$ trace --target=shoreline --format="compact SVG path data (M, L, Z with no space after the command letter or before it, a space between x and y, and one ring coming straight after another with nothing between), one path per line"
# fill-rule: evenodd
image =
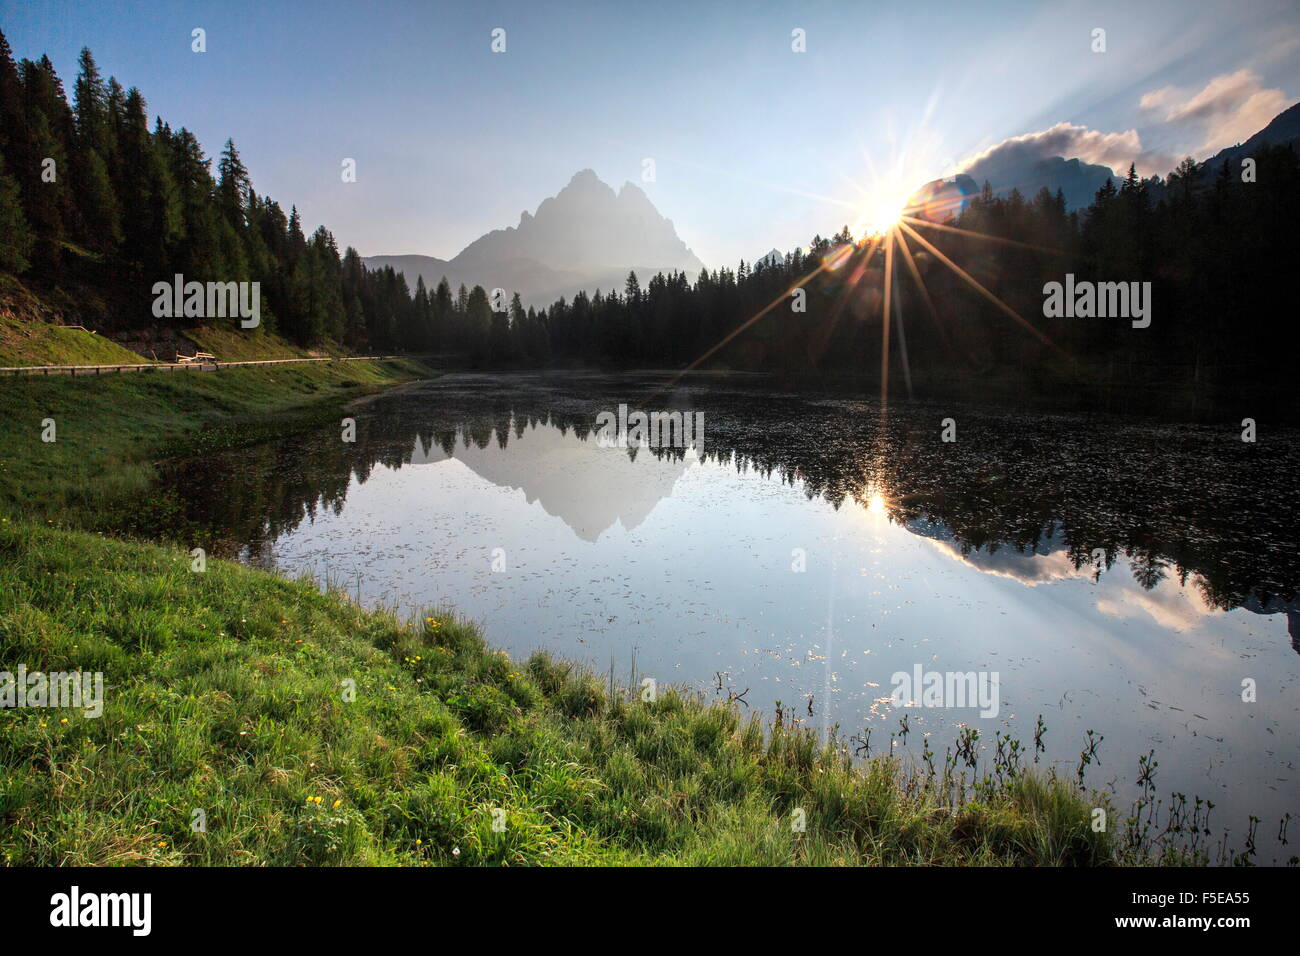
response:
M435 611L407 623L302 580L211 558L200 573L184 548L114 538L30 517L0 520L0 590L13 601L1 667L105 673L105 718L68 720L44 710L0 710L0 763L13 780L0 852L9 864L449 864L573 863L594 865L659 864L1121 865L1207 863L1209 859L1144 837L1091 829L1092 811L1107 799L1049 774L1001 766L981 780L954 764L926 775L892 757L856 762L846 740L819 741L817 732L779 717L773 722L671 687L650 702L541 652L519 666L489 647L478 627ZM224 448L419 384L427 377L371 386L364 394L299 402L303 383L282 383L245 409L202 422L167 446ZM187 802L208 812L207 835L189 832ZM57 766L69 781L55 790L42 766ZM141 417L128 418L127 436L140 439ZM176 808L175 819L158 820L157 806ZM350 679L356 697L340 697Z

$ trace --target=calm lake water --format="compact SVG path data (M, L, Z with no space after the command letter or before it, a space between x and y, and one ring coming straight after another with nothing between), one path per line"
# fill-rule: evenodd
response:
M448 605L483 624L490 641L518 659L541 647L627 681L633 674L742 700L771 716L776 708L871 745L920 760L925 734L940 763L965 726L979 729L983 770L1000 732L1019 739L1033 762L1036 721L1046 724L1040 764L1073 778L1090 729L1103 738L1085 782L1113 789L1124 812L1136 796L1140 756L1156 752L1155 791L1213 799L1212 836L1240 845L1251 813L1259 817L1258 862L1284 862L1296 852L1276 839L1283 814L1299 815L1300 552L1297 435L1261 429L1256 444L1242 442L1240 425L1172 426L939 405L898 405L883 416L876 402L771 391L745 379L700 377L666 388L663 377L459 374L391 393L355 408L356 442L342 442L338 425L168 469L166 489L178 520L216 551L293 574L305 571L360 592L362 600L411 610ZM594 433L599 412L630 409L704 412L703 451L604 448ZM969 707L892 706L893 674L921 670L998 675L997 716ZM956 441L941 441L944 418L952 418ZM1246 680L1255 682L1255 701L1242 701Z

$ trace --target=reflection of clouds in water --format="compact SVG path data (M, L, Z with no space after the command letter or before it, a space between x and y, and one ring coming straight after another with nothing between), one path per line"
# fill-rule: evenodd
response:
M1102 594L1095 603L1096 611L1113 618L1130 619L1146 615L1162 628L1175 631L1190 630L1207 618L1225 613L1207 602L1192 577L1186 585L1164 579L1153 590L1147 590L1130 574L1125 574L1122 563L1118 563L1103 573L1097 586ZM1028 587L1074 579L1091 579L1095 569L1090 563L1075 569L1069 551L1047 539L1033 552L1021 552L1005 546L991 553L985 550L972 550L965 554L947 535L946 528L933 522L907 522L907 528L942 554L982 573L1013 580Z
M561 518L572 531L585 541L594 542L617 523L631 531L643 523L658 503L671 495L678 479L699 459L693 449L687 449L683 458L658 457L649 449L637 449L635 462L626 449L600 447L594 440L581 438L572 431L564 433L554 428L533 426L510 438L504 450L493 440L483 448L458 442L451 456L492 484L524 492L527 503L537 502L550 515ZM435 444L425 450L417 439L410 464L445 462L449 457Z
M968 566L987 574L1015 580L1026 586L1032 587L1065 579L1090 577L1092 570L1090 566L1075 569L1068 554L1063 550L1048 554L1018 552L1014 548L1004 547L993 553L973 550L965 554L951 541L923 535L918 535L941 553Z
M1222 610L1209 605L1195 586L1179 586L1172 582L1166 582L1151 591L1144 590L1130 577L1126 577L1121 586L1124 592L1122 600L1104 598L1096 602L1097 610L1109 616L1121 618L1134 618L1144 613L1162 627L1176 631L1188 630L1198 625L1206 618L1223 614ZM1106 576L1102 575L1102 584L1106 584Z

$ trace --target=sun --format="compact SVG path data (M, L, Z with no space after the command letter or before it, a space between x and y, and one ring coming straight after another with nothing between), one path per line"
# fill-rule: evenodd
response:
M878 187L871 190L864 203L858 221L851 229L858 239L886 234L897 225L909 206L912 190L899 187Z

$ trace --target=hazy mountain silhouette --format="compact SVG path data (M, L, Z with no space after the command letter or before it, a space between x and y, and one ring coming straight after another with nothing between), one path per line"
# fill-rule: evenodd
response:
M1098 190L1110 179L1120 179L1110 167L1098 164L1090 164L1076 158L1067 159L1060 156L1044 157L1035 153L1031 144L1013 144L1004 149L996 150L971 165L963 172L981 186L987 181L996 195L1005 195L1017 188L1026 199L1030 199L1044 186L1054 195L1059 188L1064 194L1067 210L1083 208L1092 203Z
M412 289L419 275L431 291L445 275L454 291L460 284L517 291L527 304L546 306L562 295L569 299L580 289L622 290L629 271L636 271L643 282L657 272L684 271L693 279L704 266L676 233L672 221L663 217L640 188L627 181L617 193L588 168L577 173L557 195L543 200L534 213L522 212L518 226L495 230L474 241L450 261L421 255L382 255L363 258L369 268L391 266L405 275Z
M457 460L492 484L522 491L529 504L536 502L549 514L559 518L580 538L593 543L616 523L631 531L644 522L656 505L671 495L676 482L690 466L692 458L660 457L641 449L634 459L625 449L601 448L593 438L585 440L573 431L563 432L553 426L532 426L508 437L508 450L497 440L480 447L459 442L450 455L437 445L416 440L408 464L415 465Z

